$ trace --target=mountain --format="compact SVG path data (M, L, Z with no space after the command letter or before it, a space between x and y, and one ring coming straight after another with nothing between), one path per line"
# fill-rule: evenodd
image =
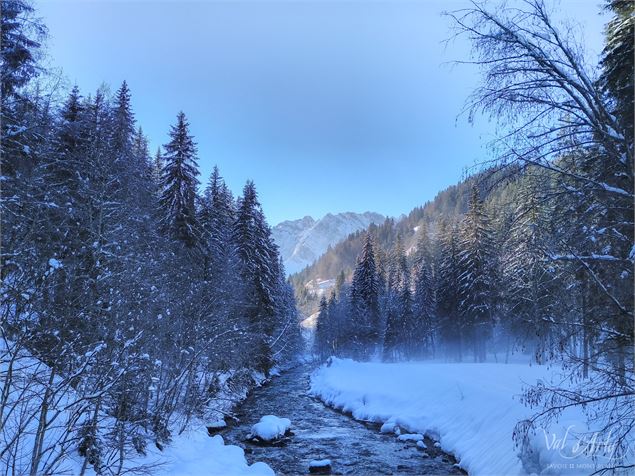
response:
M315 261L332 246L343 240L352 233L367 228L371 223L380 224L386 219L383 215L371 212L359 213L346 212L335 214L328 214L318 220L308 216L298 220L284 221L275 226L272 231L274 240L279 247L288 274L295 273L310 265Z
M345 280L349 281L364 241L364 236L368 230L374 236L375 242L381 252L388 253L392 248L399 236L408 256L415 251L421 228L425 224L429 233L434 234L439 220L462 216L467 211L469 197L474 183L479 189L482 197L491 200L504 200L504 187L499 187L500 183L505 183L514 170L510 169L489 169L468 177L458 183L439 192L434 199L397 218L388 218L381 222L377 221L365 228L360 228L330 248L309 266L289 277L295 289L297 303L304 316L310 316L317 311L320 298L324 295L328 296L339 274L344 273Z

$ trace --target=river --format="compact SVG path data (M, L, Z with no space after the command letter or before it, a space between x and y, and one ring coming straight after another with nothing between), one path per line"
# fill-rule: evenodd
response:
M226 442L243 447L249 462L260 461L267 462L279 475L307 474L310 460L331 459L333 474L377 475L384 474L422 475L426 474L443 475L466 473L456 467L454 458L434 447L434 440L424 439L429 449L424 452L416 447L415 443L399 441L394 435L380 433L378 424L357 421L350 417L326 406L317 399L308 395L311 365L302 365L273 378L268 383L254 390L239 408L236 414L238 421L230 424L228 428L221 432ZM250 429L262 416L269 414L290 418L294 435L287 439L283 446L260 446L244 441Z

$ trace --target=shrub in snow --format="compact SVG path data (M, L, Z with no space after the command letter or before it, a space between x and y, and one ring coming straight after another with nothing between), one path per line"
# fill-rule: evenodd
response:
M282 418L272 415L267 415L262 417L258 423L252 426L250 435L247 438L263 442L269 442L277 440L283 437L290 432L291 422L288 418Z

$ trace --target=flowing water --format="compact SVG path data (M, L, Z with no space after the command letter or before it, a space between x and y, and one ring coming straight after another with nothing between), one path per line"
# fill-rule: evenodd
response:
M243 447L249 462L262 461L267 463L279 474L297 475L307 474L310 460L331 459L333 474L377 475L384 474L424 475L431 474L466 474L455 466L455 458L434 447L434 441L425 438L428 448L425 452L417 448L414 442L401 442L394 435L380 433L378 424L360 422L326 406L317 399L308 395L310 366L304 365L288 371L272 379L265 385L254 390L236 412L238 420L221 432L226 442ZM291 419L293 435L286 439L281 446L261 446L245 441L250 429L261 417L270 414Z

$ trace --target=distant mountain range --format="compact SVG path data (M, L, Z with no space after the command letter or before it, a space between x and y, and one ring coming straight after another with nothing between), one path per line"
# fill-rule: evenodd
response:
M317 220L309 216L296 220L284 221L275 226L272 231L274 239L278 246L288 274L296 273L314 262L332 246L347 238L349 234L365 229L372 223L381 224L386 219L383 215L372 212L359 213L349 212L334 214L330 213Z

